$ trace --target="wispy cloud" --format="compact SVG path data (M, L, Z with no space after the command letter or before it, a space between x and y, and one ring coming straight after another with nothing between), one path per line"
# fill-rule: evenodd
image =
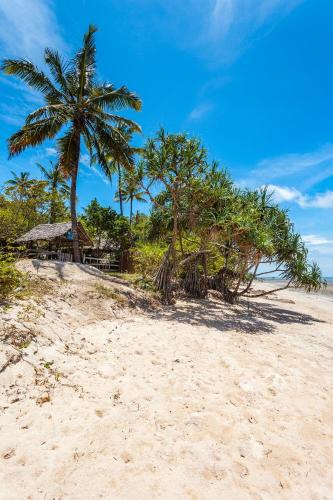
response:
M52 147L47 147L45 150L46 155L49 156L55 156L57 155L57 151L56 148Z
M44 50L47 46L58 49L62 52L66 51L66 45L61 36L60 31L53 9L51 0L0 0L0 48L2 57L27 58L39 65L43 65L42 60ZM10 125L21 126L25 117L34 108L41 105L42 99L34 90L21 82L10 77L0 76L0 84L3 84L3 93L6 94L2 102L0 110L1 119ZM12 88L15 92L15 100L13 103ZM11 112L6 111L5 106L9 107Z
M281 185L293 185L297 184L299 190L305 191L311 188L332 176L333 176L333 144L325 144L316 151L304 153L283 155L273 158L262 159L254 168L249 171L249 174L238 182L241 186L254 187L269 183Z
M273 23L287 15L305 0L215 0L212 3L208 23L208 29L205 29L204 40L215 46L222 59L227 62L235 58L250 42L252 37L258 30L272 26Z
M80 162L85 168L84 175L86 175L92 173L99 177L103 182L104 183L108 185L110 184L110 180L107 178L105 174L104 174L95 167L97 166L91 165L90 158L89 154L84 153L85 154L82 154L80 158Z
M81 163L86 167L90 167L91 164L90 157L88 154L84 153L85 154L81 154L80 159L80 163Z
M61 36L60 30L52 7L52 2L48 0L0 0L0 44L3 55L13 57L25 57L34 61L40 62L42 57L44 48L49 46L63 51L66 49L66 45Z
M309 235L302 235L302 238L305 243L310 246L325 245L331 244L333 243L333 239L329 239L325 237L317 235L311 234Z
M323 193L317 193L312 196L305 194L293 187L282 186L271 184L266 185L268 189L272 194L274 199L277 203L286 202L292 202L297 204L302 208L311 208L326 209L333 208L333 191L327 191Z
M8 124L13 125L17 127L23 125L23 119L31 110L31 106L27 102L25 98L18 96L15 100L10 97L5 101L5 100L0 103L0 117L2 121Z
M197 121L203 118L209 114L210 113L211 113L214 107L212 103L206 102L199 105L192 109L188 116L188 120L193 121Z
M251 172L256 178L260 177L269 180L279 179L289 177L303 172L307 172L307 176L306 187L308 188L330 176L333 175L333 145L329 144L323 146L316 151L298 154L288 154L274 158L261 160L256 168Z
M188 0L184 1L176 0L123 0L129 7L129 16L132 16L131 22L136 23L141 27L142 19L151 24L156 31L168 34L168 42L172 41L181 47L196 53L206 60L211 64L230 63L246 49L254 38L258 38L259 32L263 35L279 21L306 0ZM137 8L132 10L134 4ZM153 14L151 7L154 7Z

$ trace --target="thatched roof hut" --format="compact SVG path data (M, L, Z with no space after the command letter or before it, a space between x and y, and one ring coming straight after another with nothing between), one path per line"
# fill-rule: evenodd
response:
M17 239L16 243L44 242L53 242L59 246L64 245L68 246L72 241L71 222L64 222L66 223L41 224L35 227ZM79 221L78 226L79 242L81 246L92 246L93 243L81 223Z

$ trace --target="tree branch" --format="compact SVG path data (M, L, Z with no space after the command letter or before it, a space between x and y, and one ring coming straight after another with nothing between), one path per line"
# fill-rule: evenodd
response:
M292 281L293 280L289 280L289 282L283 287L278 288L265 292L260 293L255 295L250 295L252 294L246 295L245 294L242 296L246 297L251 298L256 298L273 293L279 291L286 289L289 287Z

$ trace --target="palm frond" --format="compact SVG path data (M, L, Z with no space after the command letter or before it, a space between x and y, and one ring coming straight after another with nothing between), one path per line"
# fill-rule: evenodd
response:
M62 58L58 52L48 48L45 49L44 57L45 61L48 66L53 77L55 81L60 87L66 100L71 101L73 98L73 96L67 82L66 77L66 73L68 69L69 63L65 64Z
M46 119L51 119L54 117L61 118L64 123L73 117L72 115L71 108L61 103L59 104L49 105L41 107L29 114L26 118L26 124L29 124L35 122L35 120Z
M77 97L80 99L84 96L85 90L89 85L93 79L95 72L96 61L95 60L96 47L95 44L94 35L97 30L97 28L90 24L88 31L84 36L82 50L77 53L74 60L74 64L77 69L79 84Z
M127 108L133 109L137 111L140 111L142 107L142 102L140 98L134 93L130 91L124 86L117 89L111 84L105 84L94 89L94 92L88 101L89 104L93 104L95 107L99 107L104 110L110 110L110 111L118 109Z
M45 94L50 94L59 95L58 91L49 78L31 62L25 59L5 59L1 64L0 68L5 74L17 76L21 79L31 87Z
M41 171L45 178L49 181L52 179L52 175L50 171L46 169L43 165L38 162L36 164Z
M11 136L8 141L10 154L9 157L12 157L22 152L29 147L32 147L41 144L44 140L53 138L58 133L64 123L55 117L47 119L41 120L31 124L26 125L20 130Z

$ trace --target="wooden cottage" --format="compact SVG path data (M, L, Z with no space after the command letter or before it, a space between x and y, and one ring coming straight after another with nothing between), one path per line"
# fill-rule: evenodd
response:
M64 222L66 223L42 224L35 227L20 237L15 242L18 244L23 244L27 246L29 256L35 256L39 258L53 259L65 261L72 261L72 244L73 238L71 228L71 222ZM86 247L90 247L94 244L80 222L78 222L78 227L79 243L81 250Z

